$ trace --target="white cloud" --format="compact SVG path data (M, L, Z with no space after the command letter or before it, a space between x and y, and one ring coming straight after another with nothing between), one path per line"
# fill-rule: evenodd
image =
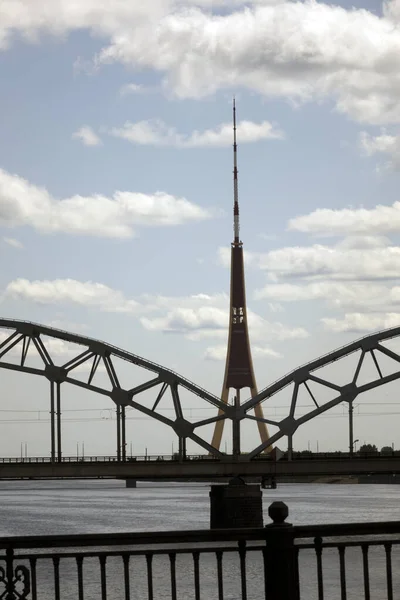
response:
M385 2L384 18L364 9L344 8L313 1L297 2L260 0L252 3L239 0L153 0L149 2L99 2L95 0L43 0L37 3L30 0L3 0L0 27L0 47L6 48L13 35L23 35L29 42L49 33L60 37L72 31L86 29L109 42L99 54L96 63L121 62L137 68L153 69L165 75L165 85L180 97L198 97L220 89L243 86L269 96L290 97L298 101L334 97L338 111L347 113L356 120L381 124L400 121L400 75L398 69L398 58L400 47L400 32L396 26L399 12L398 0ZM231 9L228 14L213 14L213 8Z
M163 122L159 120L149 120L135 123L128 122L121 128L114 128L109 132L114 136L122 138L136 144L160 146L172 146L184 148L209 147L220 147L232 145L232 123L224 123L213 129L209 129L202 132L194 131L188 135L179 134L174 127L169 127ZM256 142L263 139L282 139L283 133L267 121L256 123L249 121L240 121L237 126L237 132L240 143Z
M122 312L131 313L136 311L140 305L134 300L125 298L122 292L114 290L103 284L91 282L81 282L71 279L61 279L50 281L46 280L40 281L31 281L21 278L13 281L8 284L5 289L5 295L19 298L41 304L59 304L72 303L87 307L95 307L101 310L109 312Z
M0 225L9 227L22 226L30 226L42 232L60 232L119 238L131 237L134 233L134 228L144 226L166 226L179 225L186 222L204 220L212 215L209 211L183 198L178 198L163 192L157 192L152 195L117 190L112 197L100 195L84 196L77 195L57 201L45 188L35 186L24 179L0 169Z
M120 95L124 96L134 94L141 94L145 92L146 90L145 86L141 84L133 83L129 83L131 84L126 84L121 87L120 90Z
M85 146L97 146L102 144L102 142L98 135L88 126L82 126L81 128L72 134L72 138L80 140Z
M204 358L207 360L224 361L226 358L226 354L227 350L226 345L220 345L218 346L212 346L207 348L204 354ZM272 359L282 358L281 354L269 348L265 347L256 346L252 346L251 350L253 358L274 358Z
M353 235L358 234L366 235L395 232L400 232L400 202L396 201L391 205L378 205L373 209L357 208L335 209L318 209L306 215L296 217L290 220L287 228L292 231L298 231L321 236Z
M400 312L398 313L384 313L380 314L356 313L346 313L342 319L332 318L323 318L322 321L326 329L330 330L337 333L347 332L358 333L362 333L377 330L381 330L400 326Z
M372 156L376 154L381 154L389 156L389 160L385 163L377 170L388 169L398 169L400 166L400 136L387 134L385 130L382 130L381 134L377 136L373 136L366 132L361 132L360 137L360 146L363 152L368 156Z
M25 279L16 279L8 284L4 292L4 297L19 298L24 300L41 304L74 304L84 307L90 307L107 312L121 312L133 314L138 317L143 327L150 331L185 335L188 340L199 341L209 339L226 341L228 328L229 300L226 294L199 294L183 297L175 297L143 295L135 299L126 298L122 293L103 284L91 282L81 282L71 279L48 281L29 281ZM263 345L266 339L273 341L304 338L309 335L303 327L289 327L279 322L271 322L248 309L248 317L250 336L257 348L256 355L268 354L279 356L275 351L265 349Z
M354 240L332 246L317 244L310 246L301 246L285 247L265 253L245 252L245 262L248 267L267 271L270 281L278 281L283 278L328 279L344 280L397 279L399 270L400 246L383 246L385 238L359 238L359 248ZM219 249L218 260L225 267L229 266L229 253L224 249Z
M228 300L223 305L215 303L211 304L187 306L183 307L175 304L175 308L166 311L165 315L158 317L141 317L141 323L147 329L153 331L161 331L165 333L177 333L184 334L188 339L197 340L212 338L226 339L229 321ZM278 322L270 322L248 309L248 322L251 341L263 341L267 338L275 341L289 339L304 338L308 335L305 329L301 327L288 327Z
M369 312L388 309L395 307L400 310L400 287L396 286L392 287L381 284L358 282L348 282L344 283L326 280L302 285L296 285L288 283L267 285L255 294L258 299L266 298L283 302L294 302L316 300L325 300L330 307L341 309L361 309Z
M13 248L21 249L24 247L22 243L18 240L14 238L7 237L3 237L3 242L10 246L15 247Z

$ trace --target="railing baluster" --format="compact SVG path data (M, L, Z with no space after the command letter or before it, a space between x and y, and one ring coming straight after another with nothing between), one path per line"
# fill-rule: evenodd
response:
M341 600L347 600L346 580L345 561L345 546L341 545L339 546L338 546L340 565L340 573L341 595Z
M199 551L195 551L194 553L193 551L194 572L195 595L195 600L200 600L200 586L199 565L199 561L200 555Z
M393 600L393 591L392 568L392 562L391 558L392 550L392 543L388 542L385 542L384 545L386 556L386 563L387 585L387 596L388 600Z
M148 600L154 600L153 591L153 577L152 566L153 554L151 553L147 553L146 556L147 571L148 587Z
M124 553L122 556L123 560L124 570L124 574L125 596L125 600L130 600L130 580L129 565L130 557L128 553Z
M174 553L169 553L170 564L171 586L171 599L173 600L177 600L176 578L176 553L172 552Z
M31 586L32 600L37 600L37 580L36 569L37 559L33 557L29 559L31 574Z
M223 570L222 566L223 552L221 551L217 551L216 554L217 564L217 568L218 590L218 600L224 600L223 583Z
M99 556L100 565L101 585L101 596L102 600L107 600L107 596L106 577L106 556L103 554Z
M314 544L315 548L317 564L317 570L318 592L318 600L324 600L324 587L323 578L322 555L323 548L322 543L322 537L318 536L314 538Z
M364 588L364 596L365 600L370 600L370 592L369 569L369 565L368 556L369 546L367 543L363 543L361 546L363 558L363 566Z
M247 596L246 573L246 541L239 541L238 545L239 549L240 566L241 582L241 586L242 600L247 600Z
M77 556L76 559L77 566L78 586L78 600L84 600L83 576L83 557L81 556Z

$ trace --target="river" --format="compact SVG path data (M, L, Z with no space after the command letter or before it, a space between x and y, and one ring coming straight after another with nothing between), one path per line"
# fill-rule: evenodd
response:
M117 532L198 529L209 527L209 485L200 483L151 483L139 482L137 489L126 489L123 481L101 480L97 481L58 481L0 482L0 531L2 536ZM289 507L289 522L295 524L308 524L400 520L400 485L364 485L282 484L275 490L263 490L264 522L268 522L267 507L273 500L283 500ZM377 600L386 599L384 549L371 551L371 597ZM348 552L348 600L362 598L361 551L357 550ZM335 600L340 598L337 551L332 552L325 563L326 599ZM310 565L312 557L305 554L301 562L302 584L309 588L304 597L308 600L315 599L315 568ZM262 599L262 591L257 581L257 574L262 567L258 562L249 565L250 585L248 600ZM212 600L217 597L214 575L214 568L202 575L203 600ZM147 598L143 569L136 581L132 599L143 600ZM233 600L241 597L234 589L235 567L228 568L226 598ZM400 556L395 546L393 553L394 586L400 586ZM100 598L99 590L91 584L85 599ZM188 600L194 596L188 583L178 598ZM154 598L170 598L167 584ZM64 585L64 598L77 598L76 593ZM109 597L116 600L124 596L117 594L118 585ZM38 597L46 600L52 596L48 590ZM395 588L394 598L400 599L400 587ZM164 575L157 580L162 585Z

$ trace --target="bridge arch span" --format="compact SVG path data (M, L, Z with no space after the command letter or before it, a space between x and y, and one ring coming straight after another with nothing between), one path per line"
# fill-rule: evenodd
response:
M51 458L61 460L61 417L60 405L61 387L63 383L68 383L111 398L117 407L117 455L125 452L125 407L131 407L171 427L179 438L179 455L185 455L186 438L189 438L215 456L221 458L222 454L196 433L196 428L226 418L226 406L220 399L176 373L160 365L101 341L54 328L26 321L7 319L0 319L0 368L46 377L50 383L51 443ZM184 419L179 391L181 387L222 411L218 416L192 423ZM113 361L114 357L151 372L155 375L151 380L127 389L121 386ZM60 357L55 355L42 339L42 336L77 345L77 354L65 362L60 362ZM168 388L171 394L176 419L169 419L155 410ZM112 389L100 387L92 383L101 362L105 368ZM157 392L152 409L148 408L135 398L141 393L152 389ZM40 361L38 368L26 365L28 352L31 347L35 348ZM87 382L77 378L73 371L83 365L89 365ZM14 357L17 351L18 362L10 361L11 352Z
M245 402L242 407L247 419L260 420L278 427L279 431L266 442L255 448L249 453L248 458L253 458L259 454L267 447L285 436L288 436L288 449L291 454L293 434L300 426L345 401L349 403L349 446L351 453L353 448L352 417L352 409L355 398L362 393L394 381L400 378L400 355L381 343L400 336L400 326L371 334L331 352L296 369L260 391L257 396ZM269 419L261 419L248 413L257 403L266 401L285 388L293 383L293 387L288 415L280 421L276 421ZM348 381L344 385L316 375L317 371L356 352L361 352L356 365ZM314 409L296 419L295 414L298 399L299 389L303 384L315 405ZM310 389L308 383L313 381L336 392L335 397L321 406ZM370 354L376 370L376 378L364 384L357 383L366 356ZM385 376L379 361L384 355L397 364L398 368L389 374Z

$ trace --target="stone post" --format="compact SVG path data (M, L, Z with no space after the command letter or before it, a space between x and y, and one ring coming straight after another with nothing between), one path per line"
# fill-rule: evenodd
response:
M266 589L268 593L268 600L300 600L299 589L297 554L294 544L293 525L285 522L289 513L287 505L284 502L278 501L272 503L267 511L273 522L265 526L266 534L266 546L264 555L265 565Z

